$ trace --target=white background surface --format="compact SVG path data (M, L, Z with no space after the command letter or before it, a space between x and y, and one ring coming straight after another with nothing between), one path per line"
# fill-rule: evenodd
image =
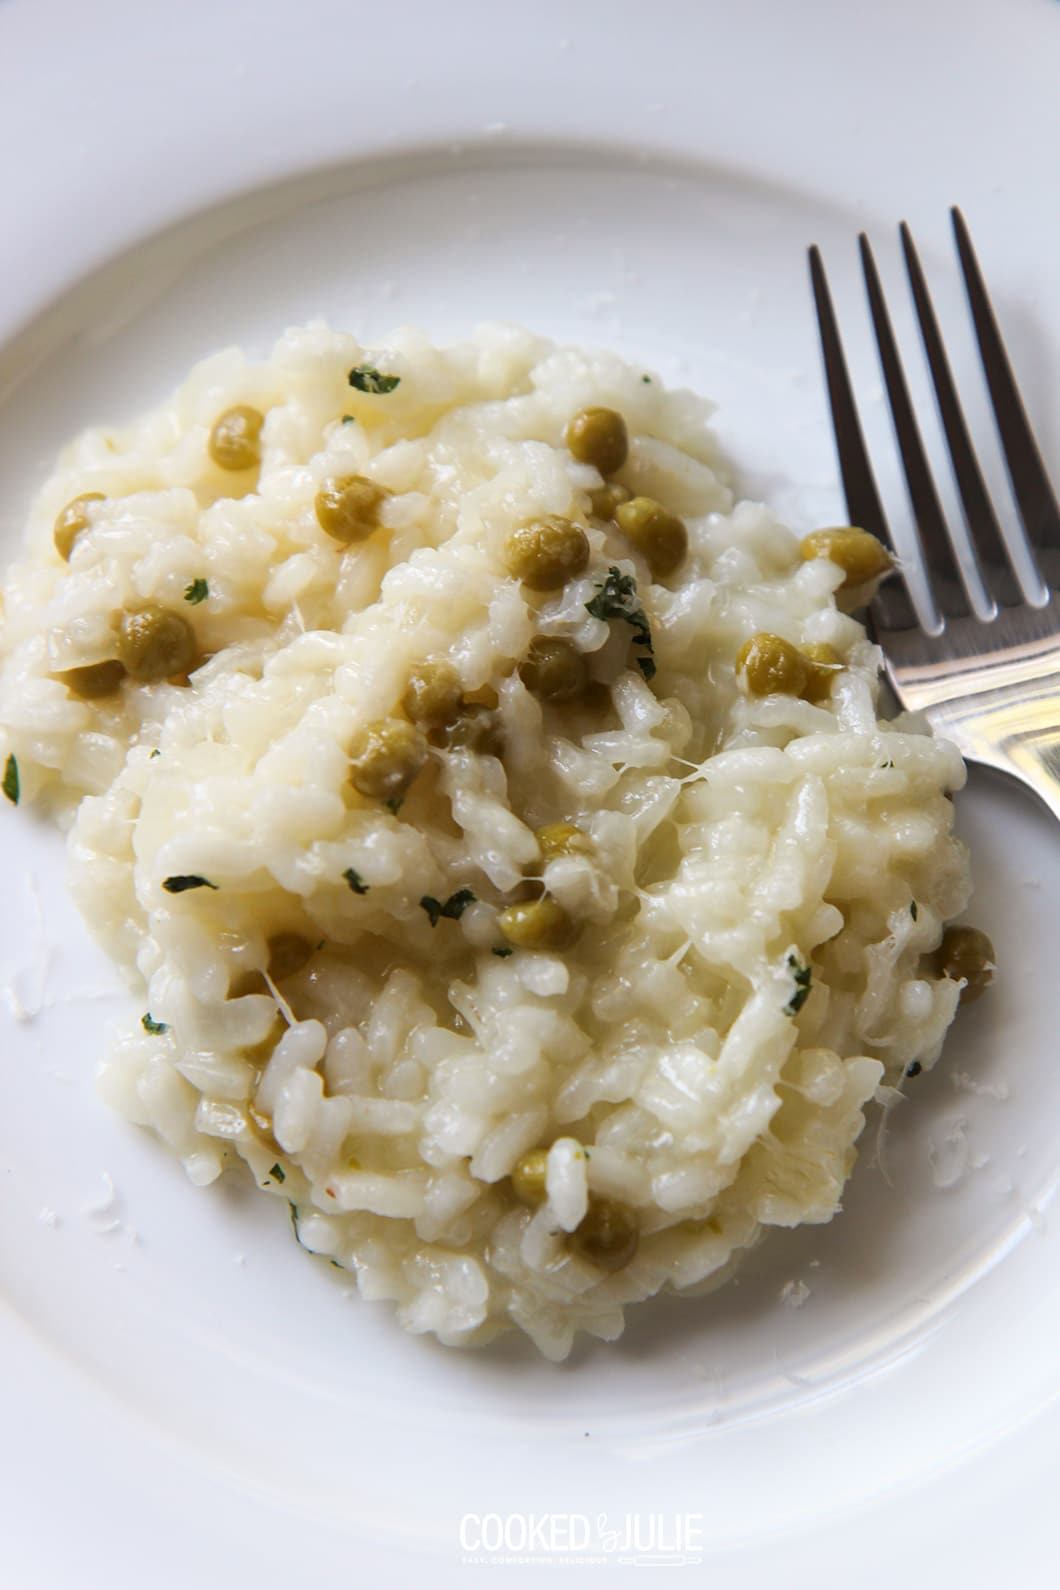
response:
M297 1250L280 1207L233 1187L197 1193L152 1143L102 1110L90 1080L106 1019L124 1000L63 895L61 844L22 816L0 822L8 907L0 921L0 1344L5 1402L0 1583L20 1590L304 1582L325 1575L378 1585L617 1573L618 1568L462 1566L457 1531L464 1512L702 1515L704 1563L672 1571L733 1586L844 1584L1051 1585L1060 1294L1055 1209L1060 851L1054 826L1019 792L979 775L959 807L976 863L975 917L994 934L1004 974L999 990L957 1025L942 1063L890 1123L887 1187L867 1146L842 1219L824 1230L776 1234L726 1294L642 1309L617 1347L586 1349L558 1370L514 1342L472 1357L400 1337L386 1311L345 1296L345 1279ZM443 336L490 315L519 319L561 337L605 343L720 400L719 425L750 483L799 523L836 517L838 500L805 279L804 246L823 246L863 393L879 388L854 271L855 231L871 225L901 328L909 329L891 238L902 215L920 239L964 386L978 390L944 223L950 202L965 206L1047 455L1060 462L1057 151L1060 7L1051 0L853 6L817 0L714 4L365 7L317 0L212 6L0 1L0 384L0 546L11 555L27 497L68 431L154 400L204 351L233 338L262 347L285 323L319 313L371 335L408 318ZM867 412L875 450L890 457L878 401ZM902 495L886 462L880 480L900 522ZM779 1302L790 1279L811 1289L799 1310Z

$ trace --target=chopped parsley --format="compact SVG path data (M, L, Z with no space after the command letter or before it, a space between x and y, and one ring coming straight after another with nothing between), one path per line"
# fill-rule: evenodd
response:
M176 894L204 887L216 891L219 887L201 875L173 875L164 880L162 886L169 893Z
M647 654L636 659L645 679L650 680L657 670L653 657L653 644L649 624L642 605L638 602L635 576L622 574L616 566L611 566L602 585L597 590L597 594L585 606L590 615L606 622L622 620L633 629L633 643Z
M208 598L209 592L208 584L205 578L199 577L192 581L184 590L184 600L191 605L198 605Z
M350 867L344 871L343 876L351 891L359 895L367 894L370 886L364 882L358 872L354 868Z
M909 911L913 921L916 922L918 917L918 908L916 900L910 900Z
M881 769L893 769L895 765L893 760L889 760L879 765Z
M18 806L20 798L20 780L17 759L13 753L8 755L5 766L2 782L2 790L7 799L14 805Z
M494 947L491 952L495 956L502 958L510 957L514 952L512 947L508 946Z
M148 1011L142 1016L141 1021L142 1027L148 1034L155 1035L162 1035L169 1031L168 1023L156 1021Z
M812 980L812 972L810 966L802 964L794 954L789 954L787 964L792 973L795 986L795 991L784 1008L785 1014L794 1015L799 1012L809 996Z
M298 1212L296 1204L292 1201L288 1199L291 1224L295 1235L299 1245L305 1247L300 1236L298 1221ZM313 1251L308 1249L305 1251Z
M393 797L384 802L385 806L395 817L399 812L403 803L403 797Z
M477 897L470 888L462 888L451 895L443 902L431 896L423 896L419 903L428 915L432 927L435 927L441 917L458 921L468 906L476 901Z
M442 908L441 913L443 917L458 920L470 904L475 903L477 898L472 889L464 887L457 891L449 897Z
M156 748L151 751L149 759L153 759L157 758L161 756L161 752L159 748Z
M652 380L651 376L645 373L646 374L642 374L641 379L642 383L647 384L651 384Z
M391 393L400 383L401 377L391 374L386 374L369 365L359 365L350 370L348 376L349 384L359 391L374 395Z
M286 1178L285 1173L282 1167L279 1163L275 1163L269 1170L269 1176L275 1179L278 1183L283 1184Z
M355 423L355 416L348 414L344 414L341 420L341 424L344 425Z
M923 1068L920 1060L914 1060L906 1069L905 1076L909 1078L914 1078L921 1074Z

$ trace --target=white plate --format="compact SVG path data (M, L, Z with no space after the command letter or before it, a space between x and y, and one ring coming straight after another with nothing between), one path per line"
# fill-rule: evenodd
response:
M463 1356L401 1335L387 1311L351 1296L347 1277L298 1251L280 1206L236 1183L197 1192L156 1145L98 1104L91 1079L106 1019L127 1001L63 894L61 842L26 815L1 814L2 1165L5 1572L17 1590L306 1582L325 1573L371 1584L462 1583L486 1514L501 1515L516 1551L527 1520L540 1522L523 1575L582 1576L568 1555L595 1556L608 1583L633 1518L649 1572L675 1540L696 1581L712 1572L727 1586L921 1583L1050 1583L1060 1316L1057 1226L1047 1213L1058 1175L1057 831L1028 796L979 774L958 809L975 860L975 916L995 937L1002 969L997 992L959 1020L940 1065L890 1121L886 1180L873 1165L874 1121L842 1217L827 1228L774 1235L725 1293L635 1309L619 1345L584 1347L558 1369L515 1340ZM749 485L801 525L840 513L805 277L805 245L823 245L864 392L878 389L855 272L854 233L871 224L896 306L905 306L891 242L901 213L915 223L966 386L979 387L945 230L945 206L961 201L973 228L1047 456L1060 465L1059 223L1052 207L1060 7L1040 0L863 8L802 4L534 7L506 18L472 2L376 10L329 1L152 9L114 1L0 10L0 192L13 197L0 260L0 521L5 559L15 549L26 500L60 440L81 424L131 412L167 391L197 356L230 339L263 348L283 325L318 314L370 336L409 319L444 337L487 317L515 318L562 338L606 344L720 400L719 426ZM878 401L868 419L881 457L889 441ZM897 520L904 510L893 467L882 478ZM1019 120L982 114L1019 94Z

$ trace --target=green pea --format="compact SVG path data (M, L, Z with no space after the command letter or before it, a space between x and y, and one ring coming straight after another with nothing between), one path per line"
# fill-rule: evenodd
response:
M519 948L548 951L568 948L578 936L579 926L557 902L546 896L536 900L514 904L499 914L498 924L502 933L509 943Z
M653 575L663 577L674 572L686 558L688 549L688 532L683 521L663 508L658 502L648 497L635 497L616 509L615 520L619 527L646 559Z
M256 408L245 405L237 405L227 410L218 417L211 430L208 442L208 451L213 462L226 471L239 472L255 468L260 464L261 456L260 440L265 416Z
M612 409L604 407L588 407L575 414L566 427L565 438L569 450L575 459L594 466L606 477L621 468L627 460L629 447L627 426L621 414Z
M533 590L544 591L559 589L571 578L583 572L589 562L590 546L584 530L572 521L556 514L542 519L531 521L510 531L506 542L505 559L509 572Z
M351 475L327 482L318 490L314 504L315 514L322 529L336 540L348 544L367 538L378 527L380 507L388 494L385 489L362 475Z
M66 504L56 518L53 531L54 545L65 562L70 560L75 542L91 525L90 508L95 503L105 501L104 493L88 492L78 496Z
M568 1240L570 1247L594 1266L608 1273L613 1273L626 1267L634 1257L639 1244L639 1230L633 1214L625 1206L607 1199L593 1198L585 1217Z
M401 799L424 764L427 754L426 742L420 730L402 719L385 719L368 724L357 735L350 749L350 779L356 789L365 796L386 801Z
M556 703L571 701L582 694L589 679L588 663L583 653L569 640L559 637L538 636L532 641L527 656L518 667L519 676L528 689L545 701Z
M118 657L131 678L143 683L155 682L188 673L196 666L199 658L198 646L193 628L183 616L159 606L152 605L122 617L117 640Z

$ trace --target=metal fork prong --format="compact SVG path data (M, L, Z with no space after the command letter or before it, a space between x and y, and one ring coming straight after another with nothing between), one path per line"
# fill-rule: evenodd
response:
M1024 407L963 216L957 207L951 209L952 225L983 366L1013 492L1027 536L1035 548L1060 548L1060 511Z
M1002 531L992 505L974 447L971 440L919 256L906 221L900 224L900 234L905 262L926 356L933 380L940 417L947 440L955 478L969 532L978 558L980 573L990 597L1000 606L1016 605L1023 600L1010 563Z
M815 244L809 251L810 273L823 353L828 393L847 508L852 523L875 535L894 549L866 448L843 350L834 309L819 249Z
M821 343L830 408L847 511L851 523L870 532L895 551L869 459L850 380L831 295L819 248L815 245L809 249L810 274ZM888 628L916 629L918 621L904 584L888 580L875 600L876 613Z
M933 599L945 617L964 617L969 611L945 521L913 409L874 257L866 234L859 235L859 248L874 329L896 436L923 558L926 562Z

